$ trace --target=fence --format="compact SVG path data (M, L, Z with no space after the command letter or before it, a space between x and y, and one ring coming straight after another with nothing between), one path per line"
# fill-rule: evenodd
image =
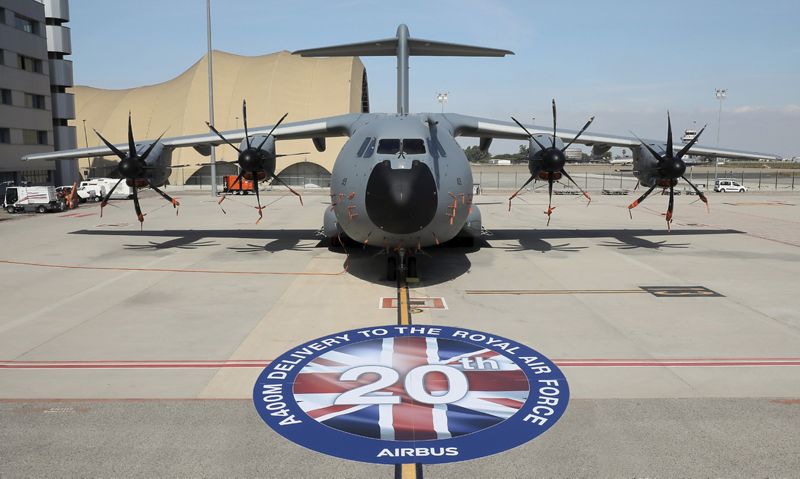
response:
M800 175L793 171L776 172L757 170L744 172L720 171L716 177L734 179L750 190L765 191L795 191L795 184L800 191ZM639 180L630 172L579 172L570 174L580 187L587 191L616 193L634 189ZM517 190L529 179L528 171L492 171L480 170L473 173L473 182L483 190ZM713 190L715 180L713 172L693 173L689 171L684 175L702 190ZM566 178L562 178L553 188L557 192L577 190ZM547 188L547 181L538 181L527 186L528 189ZM683 182L679 182L678 189L690 192L692 187Z

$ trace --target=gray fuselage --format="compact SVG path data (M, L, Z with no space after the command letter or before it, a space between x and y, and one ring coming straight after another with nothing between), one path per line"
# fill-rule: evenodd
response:
M364 114L351 127L352 134L341 150L333 167L331 183L332 212L335 216L336 228L354 241L374 246L390 248L415 248L435 245L451 239L462 230L472 209L472 176L469 164L461 147L454 139L452 128L444 115L423 113L410 115L388 114Z

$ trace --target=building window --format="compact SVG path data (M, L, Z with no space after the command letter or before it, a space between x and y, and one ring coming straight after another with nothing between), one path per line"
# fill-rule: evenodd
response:
M38 33L37 22L26 17L15 14L15 27L26 32L31 33Z
M11 143L10 142L10 129L8 128L0 128L0 143L5 144Z
M32 108L41 109L45 109L45 97L42 95L37 95L25 93L25 107Z
M2 49L0 49L0 65L5 65L5 57L4 50ZM2 18L0 15L0 19Z
M48 132L43 130L36 130L22 129L23 137L23 143L27 145L48 145Z
M18 55L18 68L27 71L31 72L42 73L42 64L41 60L29 57L22 55Z
M12 105L13 104L12 99L11 90L6 89L2 89L1 91L0 89L0 97L2 101L2 104L8 105Z

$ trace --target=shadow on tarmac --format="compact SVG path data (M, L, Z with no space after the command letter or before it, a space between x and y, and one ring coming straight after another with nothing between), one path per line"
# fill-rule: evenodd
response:
M683 249L690 248L690 243L675 243L665 240L654 241L644 238L650 236L684 237L703 235L744 234L740 231L731 229L699 229L666 231L662 229L606 229L584 230L549 229L497 229L488 231L482 238L474 240L456 239L436 247L430 247L417 254L417 267L421 277L421 286L428 286L448 281L469 272L471 265L468 255L481 249L493 247L486 241L512 240L518 241L519 246L501 247L509 252L537 251L542 252L578 252L589 247L572 245L568 242L558 242L549 240L604 238L612 241L599 242L598 246L611 247L627 250L638 249L660 250L668 248ZM149 231L109 230L80 230L69 233L81 235L139 237L145 238L162 237L172 238L163 242L152 241L142 244L124 244L125 248L131 250L166 249L193 249L210 246L220 246L212 239L229 238L234 239L257 240L243 246L227 248L240 253L273 253L283 251L310 251L315 248L326 247L331 251L347 255L348 273L367 282L386 282L386 253L379 247L366 247L348 240L343 248L320 237L318 230L304 229L283 229L279 230L171 230ZM316 242L315 246L299 244L303 240ZM265 245L258 244L258 240L266 240ZM409 287L414 288L416 283L410 283Z

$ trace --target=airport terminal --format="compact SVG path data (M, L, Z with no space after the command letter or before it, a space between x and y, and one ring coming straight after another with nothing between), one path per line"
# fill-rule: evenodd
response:
M0 305L0 477L349 477L355 478L574 477L794 477L800 469L800 302L795 291L800 265L800 179L791 154L767 141L752 148L716 141L718 124L687 126L674 111L659 113L658 136L605 130L589 115L575 125L563 101L536 93L547 114L530 121L510 108L507 117L472 116L467 108L452 111L431 94L432 112L415 112L416 80L439 61L490 67L525 55L526 46L396 22L391 32L307 32L254 55L217 50L212 42L212 18L230 19L219 2L203 2L205 52L156 82L125 88L73 85L71 23L86 7L66 0L0 0L1 169L4 205L0 218ZM389 66L397 111L375 111L375 69L366 70L377 55ZM710 118L722 118L727 90L717 88Z

